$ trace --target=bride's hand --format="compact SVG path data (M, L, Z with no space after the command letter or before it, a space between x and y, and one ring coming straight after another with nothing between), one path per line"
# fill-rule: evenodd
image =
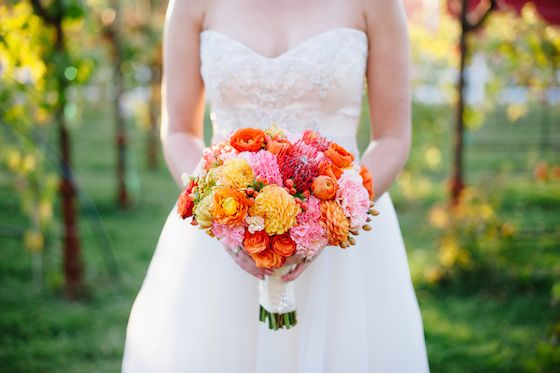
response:
M281 277L282 280L286 282L294 280L299 277L304 270L309 267L309 266L315 259L315 258L319 256L322 251L322 249L317 255L313 256L310 261L305 261L303 256L297 255L292 256L285 264L296 264L296 266L289 272Z
M226 251L230 254L236 263L244 270L248 273L264 281L264 275L272 275L272 270L268 269L259 268L248 254L242 249L236 251L226 246Z

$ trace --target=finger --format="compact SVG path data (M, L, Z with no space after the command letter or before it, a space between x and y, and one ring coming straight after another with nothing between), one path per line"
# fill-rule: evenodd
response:
M264 280L264 274L257 269L254 268L249 266L244 265L240 266L247 272L252 275L262 280Z
M272 269L264 268L257 267L255 262L254 261L248 254L244 253L244 255L243 259L248 266L252 267L256 271L263 274L264 275L272 276L274 272L273 271Z
M264 280L264 274L268 275L272 274L272 271L265 269L257 267L254 261L246 254L245 254L240 258L239 259L240 263L239 263L245 270L259 278Z
M297 264L295 268L291 271L285 275L281 277L283 281L292 281L299 277L300 274L308 267L309 263L299 263L301 264Z
M303 256L299 255L293 255L286 260L286 264L288 264L288 265L301 263L303 260Z

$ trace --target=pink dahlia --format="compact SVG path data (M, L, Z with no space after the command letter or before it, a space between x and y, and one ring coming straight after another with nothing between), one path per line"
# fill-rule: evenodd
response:
M370 203L368 191L363 186L362 179L358 172L352 169L346 169L338 180L338 190L336 194L336 200L342 208L345 214L350 220L350 229L354 231L359 229L366 223L368 211L370 207Z
M310 196L307 202L307 208L305 212L298 214L297 219L298 224L290 229L290 236L296 244L296 253L308 257L314 256L319 250L327 245L328 241L327 235L319 220L321 215L320 206L320 200L313 196Z
M230 248L236 248L241 246L245 233L245 228L242 226L230 226L213 222L211 230L217 239L225 245Z
M268 184L276 184L282 187L282 177L279 170L277 159L275 155L266 150L261 150L257 152L243 152L239 153L239 156L247 160L253 171L256 176L261 176L266 180Z

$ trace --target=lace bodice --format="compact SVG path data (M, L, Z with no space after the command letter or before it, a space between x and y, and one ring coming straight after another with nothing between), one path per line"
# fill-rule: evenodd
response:
M238 127L253 127L266 128L274 123L293 132L301 132L306 129L315 129L357 154L355 137L360 114L368 47L366 34L361 30L345 27L336 27L317 34L276 57L265 57L238 40L214 30L203 30L200 35L201 72L210 106L215 141L226 137Z

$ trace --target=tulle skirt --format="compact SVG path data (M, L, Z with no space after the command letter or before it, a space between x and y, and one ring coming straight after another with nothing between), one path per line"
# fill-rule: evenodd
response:
M295 282L298 323L293 329L273 331L258 321L258 280L240 269L220 243L180 218L173 207L167 219L141 289L134 303L128 323L122 372L205 372L252 373L298 372L302 373L341 372L429 372L421 315L409 271L406 253L392 202L387 192L375 204L381 214L372 221L373 230L356 236L357 245L346 249L327 247Z

